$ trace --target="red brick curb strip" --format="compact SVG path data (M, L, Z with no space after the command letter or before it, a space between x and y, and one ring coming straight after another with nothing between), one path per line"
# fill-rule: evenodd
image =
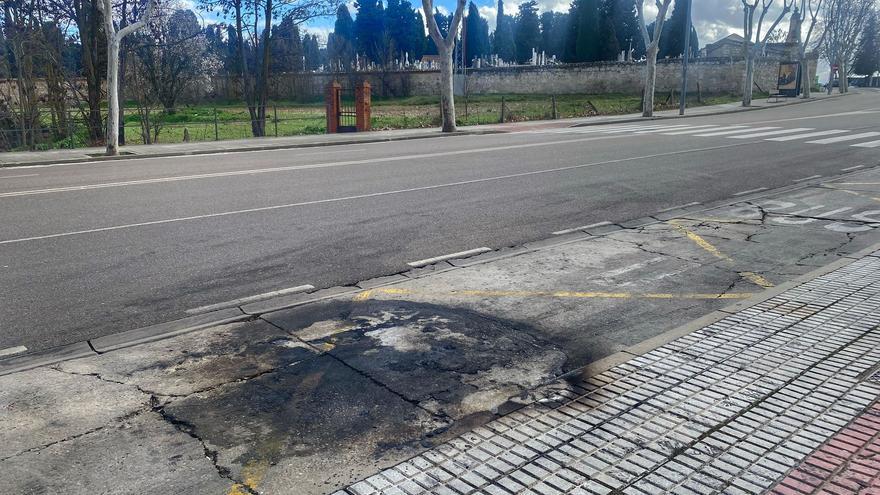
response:
M770 493L776 495L795 495L818 494L825 495L880 494L880 403L875 402L870 408L813 453L800 465L790 472Z

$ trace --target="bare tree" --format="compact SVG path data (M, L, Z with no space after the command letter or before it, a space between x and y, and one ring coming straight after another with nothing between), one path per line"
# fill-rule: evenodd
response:
M455 46L455 42L461 22L467 0L457 0L456 9L446 37L442 35L434 15L429 14L434 12L433 0L422 0L423 10L426 14L428 31L437 48L440 61L440 76L442 132L456 132L456 119L454 101L453 74L453 53Z
M863 33L864 27L870 12L875 5L875 0L826 0L822 14L825 25L825 34L823 40L823 49L830 62L838 66L839 80L839 90L842 94L848 91L848 75L858 47L858 42ZM832 92L834 73L833 69L829 77L828 92Z
M155 0L147 0L146 5L136 22L129 24L118 30L114 18L114 9L113 0L97 0L98 9L103 13L105 33L107 40L107 89L108 111L106 131L106 145L107 155L113 156L118 154L119 140L119 86L118 82L119 70L119 57L121 42L126 36L142 28L150 17L155 6Z
M654 108L654 97L656 81L656 66L659 49L660 40L667 13L673 0L655 0L658 13L654 23L653 35L648 31L644 13L644 0L637 0L636 5L639 22L639 27L646 49L646 66L644 90L643 105L643 117L652 117Z
M810 63L807 57L807 51L812 47L814 34L818 25L818 17L825 0L801 0L799 7L796 7L792 15L796 18L796 25L801 29L801 33L797 33L796 38L798 45L798 59L801 67L802 75L802 98L807 99L811 98L811 89L813 76L810 72ZM803 29L806 22L807 24L806 32L804 34Z
M756 59L764 50L772 34L790 11L792 6L796 0L782 0L782 9L769 29L762 35L763 24L768 13L774 4L776 0L741 0L743 5L744 21L744 42L743 47L746 64L743 91L743 99L742 106L746 107L751 106L753 95L755 63ZM755 17L760 6L760 12L756 21Z

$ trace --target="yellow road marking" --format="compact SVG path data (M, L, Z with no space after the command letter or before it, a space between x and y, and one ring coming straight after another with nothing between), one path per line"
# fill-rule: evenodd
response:
M441 297L465 296L470 297L502 297L525 298L535 297L569 299L744 299L752 296L752 293L731 293L727 294L707 293L641 293L590 291L519 291L497 290L455 290L440 292L413 289L391 288L378 288L362 292L355 296L354 301L364 301L378 295L417 295Z
M699 235L687 229L674 220L667 222L681 232L700 247L717 258L732 263L733 259L721 252L714 246Z
M770 288L774 286L770 281L760 275L753 272L740 272L740 276L746 279L755 284L764 288Z
M732 265L736 262L729 256L723 253L713 245L697 234L689 230L675 220L671 220L666 222L681 232L700 247L714 256ZM774 286L772 282L761 276L753 272L740 272L739 275L743 278L754 284L766 289Z
M268 462L260 460L253 460L247 462L242 469L242 484L237 483L230 488L228 495L247 495L251 492L246 489L255 490L263 479L268 468Z

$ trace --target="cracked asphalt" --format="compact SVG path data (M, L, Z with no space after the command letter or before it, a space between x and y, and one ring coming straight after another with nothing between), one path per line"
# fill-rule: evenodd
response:
M506 256L439 264L417 278L361 291L357 294L261 315L252 321L211 328L152 343L0 377L0 485L13 493L139 493L158 489L177 493L264 494L324 494L374 473L530 402L552 399L586 365L880 241L880 169L873 169L744 199L731 205L677 212L664 221L628 228L608 227L601 236L578 232L502 252Z
M543 240L555 232L600 222L624 223L696 201L706 205L729 201L738 193L752 189L783 187L810 176L835 177L851 166L877 164L877 148L859 148L846 144L808 145L798 141L774 142L758 139L626 133L609 134L561 129L558 124L548 129L533 124L507 133L306 149L118 161L36 168L21 176L0 180L0 259L0 349L22 346L34 351L178 319L196 308L308 284L319 288L345 285L406 270L408 262L486 246L497 249ZM839 128L853 133L879 130L880 92L864 93L775 109L686 119L687 125L803 126L819 130Z

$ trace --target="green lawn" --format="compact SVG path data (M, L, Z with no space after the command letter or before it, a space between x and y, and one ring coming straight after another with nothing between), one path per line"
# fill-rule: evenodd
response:
M245 106L236 102L223 103L196 105L181 105L173 115L158 111L151 112L150 121L160 124L157 143L175 143L183 141L186 134L191 142L248 138L252 136L249 114ZM456 112L459 125L491 124L500 122L502 117L502 100L504 107L504 122L510 122L549 119L553 116L553 97L549 95L472 95L456 98ZM372 126L374 130L435 127L440 125L439 98L431 95L401 98L374 98L372 104ZM318 101L309 103L281 101L272 103L267 112L266 136L288 136L325 133L324 102ZM640 97L636 95L610 94L585 95L556 95L556 111L559 118L565 118L634 113L640 111ZM52 132L45 132L37 147L41 149L87 146L87 133L81 122L72 126L74 136L63 139L52 139ZM128 105L124 119L127 144L140 144L144 142L138 113L135 107ZM711 105L736 101L740 98L735 95L714 95L697 102L695 97L689 99L688 106ZM656 109L678 108L677 98L657 94Z

